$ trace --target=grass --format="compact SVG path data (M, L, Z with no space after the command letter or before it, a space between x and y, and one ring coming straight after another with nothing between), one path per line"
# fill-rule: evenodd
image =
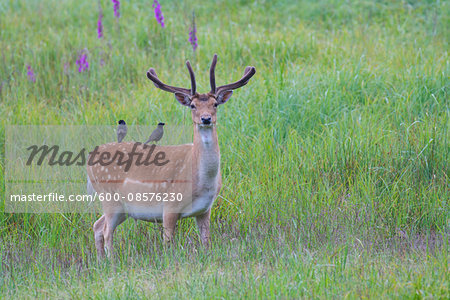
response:
M98 41L96 33L97 3L88 1L49 1L8 1L0 3L0 61L1 191L4 196L4 133L6 124L47 125L67 124L106 125L124 119L135 125L154 124L160 120L186 125L191 124L189 112L175 102L172 96L153 87L145 76L148 67L155 67L160 77L172 85L186 86L189 82L184 60L190 59L197 76L199 91L208 91L208 67L214 52L220 56L216 74L219 85L239 78L246 65L254 65L258 72L249 85L235 92L231 100L219 108L218 127L224 185L212 213L212 250L202 250L193 220L183 220L179 226L175 245L167 252L161 248L161 226L127 221L118 228L114 243L119 253L116 261L97 264L91 227L97 216L84 214L12 214L0 212L0 298L238 298L447 298L449 294L449 239L450 235L448 170L449 152L449 72L448 47L449 7L446 1L339 1L248 1L188 2L160 1L167 28L162 29L155 21L150 1L121 1L121 19L114 21L111 1L103 0L105 38ZM194 54L188 40L192 9L197 15L199 47ZM89 72L78 73L75 64L79 50L88 49ZM27 80L27 63L33 67L37 80L33 83Z

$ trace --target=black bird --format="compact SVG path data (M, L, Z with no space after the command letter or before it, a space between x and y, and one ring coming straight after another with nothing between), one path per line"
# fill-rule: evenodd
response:
M159 123L157 127L152 133L149 138L144 144L148 144L150 142L157 142L163 137L164 131L163 126L166 124L164 123Z
M119 143L124 139L127 133L127 126L124 120L119 120L117 130L117 139Z

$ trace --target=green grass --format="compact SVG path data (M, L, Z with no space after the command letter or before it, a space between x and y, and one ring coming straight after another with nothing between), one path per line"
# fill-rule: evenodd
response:
M118 228L115 240L118 256L116 261L97 264L91 227L97 216L69 214L12 214L0 212L0 297L35 298L232 298L241 297L276 298L447 298L449 294L449 239L450 235L448 167L449 155L449 71L448 48L449 9L447 1L297 1L250 1L188 2L160 1L167 28L162 29L154 19L150 1L122 1L120 21L114 21L111 2L103 0L105 38L99 41L96 35L97 3L90 1L3 1L0 5L0 32L1 194L4 199L4 133L6 124L48 125L67 124L114 124L119 118L136 125L154 124L161 120L186 125L191 123L188 110L177 103L172 95L156 89L144 75L148 67L155 67L160 77L172 85L187 86L190 81L183 61L190 59L195 71L200 91L208 91L208 67L213 54L219 55L216 77L219 85L238 79L247 65L255 65L257 73L247 86L235 92L230 101L218 110L218 127L224 185L212 213L212 250L202 250L193 220L183 220L179 226L175 245L166 252L161 247L161 226L127 221ZM195 54L187 40L192 8L196 11L199 45ZM91 70L86 73L77 73L75 63L78 51L88 48ZM32 65L37 77L35 84L27 80L26 64Z

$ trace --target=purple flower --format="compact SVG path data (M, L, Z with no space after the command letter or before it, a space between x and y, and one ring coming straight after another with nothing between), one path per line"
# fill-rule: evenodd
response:
M97 29L98 37L99 39L103 37L103 29L102 20L103 16L102 11L100 8L99 17L98 15Z
M83 51L80 55L78 59L76 61L76 65L78 66L78 70L79 72L83 72L89 70L89 64L87 60L87 54Z
M118 18L120 17L120 10L119 12L120 6L120 1L118 0L111 0L113 4L114 12L115 17Z
M27 65L27 74L28 80L34 83L35 81L36 83L36 77L32 68L30 65Z
M154 0L152 7L154 8L154 11L155 17L158 23L164 28L164 18L161 9L160 3L156 0Z
M193 12L192 26L191 30L189 33L189 41L191 44L193 48L193 50L194 52L197 48L198 46L197 39L198 41L197 37L196 32L197 34L195 19L195 15Z

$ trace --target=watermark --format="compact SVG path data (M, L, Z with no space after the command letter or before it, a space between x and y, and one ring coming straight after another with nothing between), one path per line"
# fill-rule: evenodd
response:
M111 147L112 151L107 148L103 151L99 151L99 145L89 154L89 159L86 158L86 149L82 148L77 154L67 150L60 152L60 148L57 144L50 147L47 145L32 145L27 148L30 152L26 165L28 166L32 165L34 159L37 157L36 165L41 166L44 161L50 165L70 166L75 165L83 166L87 164L89 166L94 166L98 164L102 166L107 166L115 164L120 166L125 165L124 172L128 172L130 169L133 163L137 166L145 165L146 166L153 164L158 167L166 165L170 161L166 159L166 152L159 150L152 159L152 155L157 145L148 146L139 142L134 142L131 151L126 153L115 148ZM137 151L137 148L141 145L143 145L143 149L149 148L149 151L145 153L145 160L144 158L144 153Z
M173 202L177 201L179 202L183 201L183 193L153 193L149 192L145 193L139 193L130 192L125 194L117 193L99 193L78 195L80 194L73 195L73 194L68 195L50 192L50 193L42 195L43 194L13 194L9 195L9 201L14 202L65 202L87 202L102 201L109 202L113 201L117 202L124 201L149 202L153 201L160 202Z
M158 217L164 211L188 213L191 208L192 194L192 128L188 126L128 126L125 131L119 126L7 126L5 144L5 182L6 188L5 211L19 213L97 213L112 209L130 214Z

